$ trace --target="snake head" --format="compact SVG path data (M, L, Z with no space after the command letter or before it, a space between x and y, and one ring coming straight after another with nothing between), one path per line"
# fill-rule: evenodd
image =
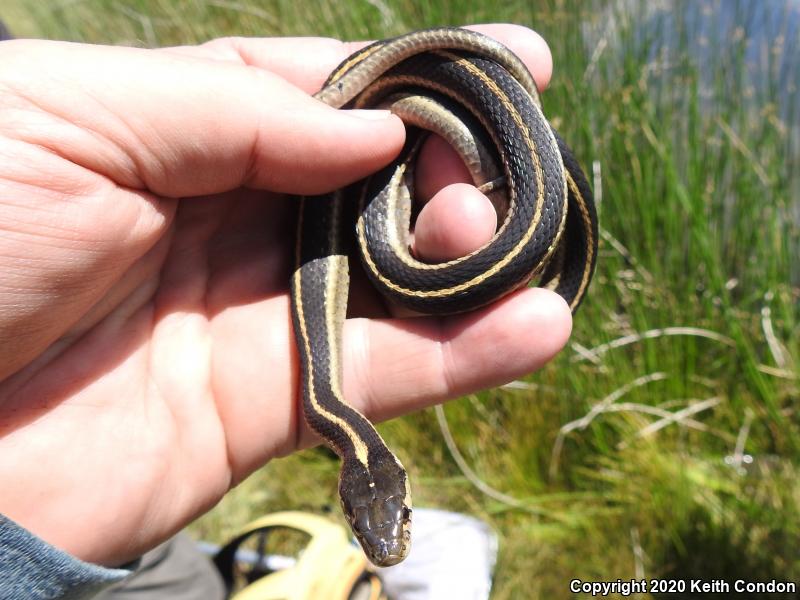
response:
M378 567L392 566L402 561L408 554L410 546L411 504L406 472L393 454L383 457L370 459L367 466L355 459L343 463L339 484L339 491L345 518L370 561Z

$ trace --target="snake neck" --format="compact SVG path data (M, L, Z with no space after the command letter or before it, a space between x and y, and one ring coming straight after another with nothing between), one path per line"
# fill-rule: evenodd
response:
M335 241L329 238L299 249L298 266L292 278L292 296L294 326L300 354L302 402L305 420L342 458L339 489L344 515L369 559L376 565L387 566L400 562L408 553L410 545L411 502L406 473L401 463L389 450L380 435L366 418L346 403L342 393L342 329L344 325L348 283L347 257L336 252ZM322 203L310 202L318 213L314 217L335 222L335 209Z

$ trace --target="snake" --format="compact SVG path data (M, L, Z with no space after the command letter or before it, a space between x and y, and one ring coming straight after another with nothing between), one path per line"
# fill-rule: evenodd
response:
M450 27L417 31L367 45L341 62L314 97L330 106L345 109L389 109L406 124L406 143L394 162L361 181L325 195L299 198L296 261L290 284L292 321L299 356L302 409L306 422L341 458L338 490L344 516L368 559L380 568L397 564L410 553L412 504L407 472L366 417L348 403L342 391L342 333L347 311L350 266L348 256L355 251L370 282L382 293L388 303L425 315L446 315L470 311L489 304L534 280L562 295L574 313L588 289L597 258L597 213L588 181L574 155L543 115L536 82L522 61L504 45L476 31ZM498 213L498 227L490 242L465 256L439 263L424 262L411 251L415 163L421 146L430 133L441 136L460 156L478 189L488 196Z

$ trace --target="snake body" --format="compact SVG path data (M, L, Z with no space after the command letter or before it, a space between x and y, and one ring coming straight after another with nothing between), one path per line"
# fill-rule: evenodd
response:
M300 200L296 265L291 282L293 322L300 356L303 409L307 423L342 457L339 492L344 515L369 559L378 566L394 565L404 559L410 548L411 499L406 471L368 420L347 403L342 393L342 336L349 284L348 241L354 234L368 279L391 301L425 314L447 314L468 311L487 304L539 277L539 284L555 290L576 310L591 280L597 253L597 217L589 185L575 158L542 114L535 83L523 63L503 45L481 34L456 27L420 31L374 43L353 54L334 70L316 97L335 108L387 108L400 116L409 128L406 145L395 163L359 183L328 195ZM437 264L424 263L410 254L409 241L414 160L427 131L441 135L460 155L473 176L474 184L491 198L504 220L492 240L467 256Z

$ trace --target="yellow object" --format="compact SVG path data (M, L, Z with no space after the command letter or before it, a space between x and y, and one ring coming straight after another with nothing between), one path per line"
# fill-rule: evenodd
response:
M362 551L351 543L348 532L342 527L323 517L303 512L282 512L265 516L248 524L237 537L217 554L215 561L227 584L233 600L386 600L380 581L372 570ZM296 538L305 536L309 538L304 548L298 552L295 558L270 556L269 542L282 533L287 534L287 530ZM285 568L275 564L282 561ZM255 543L257 550L251 549Z

